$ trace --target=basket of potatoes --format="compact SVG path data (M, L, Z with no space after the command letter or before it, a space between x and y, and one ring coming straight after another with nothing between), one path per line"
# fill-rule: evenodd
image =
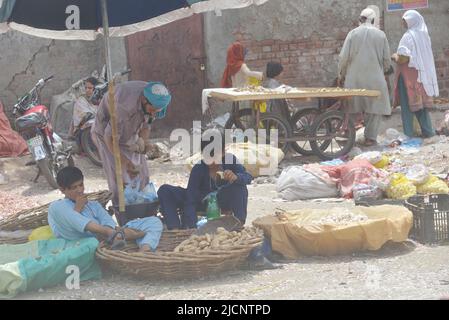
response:
M212 234L196 235L193 230L171 231L164 231L161 238L160 243L156 252L139 252L136 244L130 244L121 251L110 250L103 243L98 247L96 256L102 266L116 272L147 279L162 279L169 280L202 277L236 269L242 266L245 262L252 249L262 244L263 240L263 230L254 227L250 227L230 232L220 227Z

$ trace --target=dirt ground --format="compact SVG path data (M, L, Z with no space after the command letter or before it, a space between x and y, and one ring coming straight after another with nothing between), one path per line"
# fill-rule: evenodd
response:
M83 282L80 290L69 290L62 286L22 294L15 299L137 299L143 294L148 300L167 299L262 299L438 299L449 296L449 245L425 246L411 241L404 243L387 245L378 252L364 252L346 256L330 257L305 257L295 261L284 261L281 269L261 271L234 270L224 274L209 276L200 279L185 281L144 281L105 272L102 280ZM249 188L248 224L258 217L274 213L275 209L297 209L306 206L353 206L352 202L339 200L283 202L277 199L276 189L273 179L259 178ZM21 159L1 159L0 170L10 178L10 184L0 186L0 190L13 190L18 194L29 196L39 196L45 203L61 197L60 191L51 190L42 177L36 184L31 181L35 174L34 167L24 167L29 158L25 157ZM438 173L447 173L447 159L449 155L449 143L445 137L440 143L423 146L419 153L403 155L404 161L424 162ZM186 168L156 161L148 161L152 180L158 185L166 183L184 185L188 178L188 172ZM76 157L76 163L84 172L87 192L106 189L107 185L101 169L92 165L86 158ZM280 167L318 160L313 158L289 157Z

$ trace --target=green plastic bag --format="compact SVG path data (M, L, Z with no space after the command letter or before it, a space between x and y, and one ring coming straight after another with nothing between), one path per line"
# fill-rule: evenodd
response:
M212 192L206 197L207 203L207 209L206 213L208 221L209 220L214 220L220 218L221 213L220 212L220 208L218 207L217 198L217 192Z

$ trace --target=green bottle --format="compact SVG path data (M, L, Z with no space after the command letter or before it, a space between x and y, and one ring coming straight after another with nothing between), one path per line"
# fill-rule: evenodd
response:
M220 218L220 210L218 206L217 199L217 193L215 192L210 194L209 193L208 199L207 212L207 219L210 220L214 220Z

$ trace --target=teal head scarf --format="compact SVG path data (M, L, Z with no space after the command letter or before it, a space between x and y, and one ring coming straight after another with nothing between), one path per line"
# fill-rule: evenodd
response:
M161 119L165 117L168 105L171 101L171 95L168 89L165 85L160 82L149 82L147 86L144 89L144 95L147 99L155 108L160 109L155 116L156 119Z

